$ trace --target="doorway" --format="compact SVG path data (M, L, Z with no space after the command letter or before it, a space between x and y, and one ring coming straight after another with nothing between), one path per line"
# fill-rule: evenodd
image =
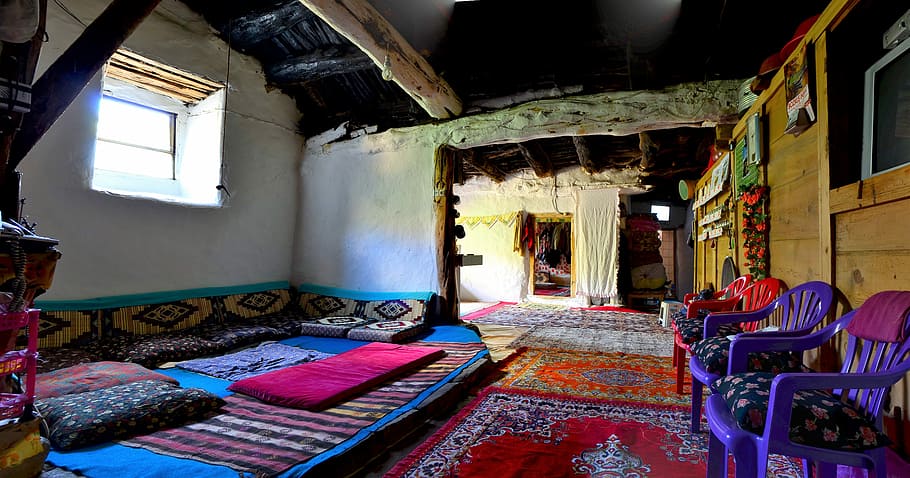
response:
M534 247L534 253L530 259L530 268L533 272L530 276L530 286L531 294L535 296L571 298L574 294L574 245L573 222L571 214L533 214L535 228Z

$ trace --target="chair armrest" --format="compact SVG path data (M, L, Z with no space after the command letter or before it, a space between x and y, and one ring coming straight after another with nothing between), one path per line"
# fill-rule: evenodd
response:
M715 336L719 325L729 323L755 322L764 319L769 316L773 308L766 307L758 310L749 312L741 311L726 311L722 313L711 312L705 320L703 335L705 338Z
M686 294L685 294L682 301L684 305L688 305L690 301L691 301L696 297L699 295L696 293L688 293Z
M748 354L755 352L765 352L784 351L801 352L819 347L847 326L850 320L851 316L843 316L831 324L818 331L794 336L792 332L781 332L747 333L737 335L731 341L728 360L728 374L747 372Z
M796 391L803 390L864 389L887 387L892 385L904 377L910 369L910 361L906 361L902 364L889 371L866 373L785 373L777 375L772 381L764 434L769 440L784 443L789 442L789 431L792 412L793 397Z
M698 316L699 310L708 310L713 312L718 311L732 311L740 301L740 296L735 296L731 298L719 300L703 300L690 302L687 306L687 318L694 318Z

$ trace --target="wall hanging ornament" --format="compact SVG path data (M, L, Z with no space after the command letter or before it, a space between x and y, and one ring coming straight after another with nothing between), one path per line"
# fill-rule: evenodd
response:
M768 211L769 187L754 185L745 189L740 197L743 205L743 220L742 227L743 243L746 265L755 280L759 280L768 276L769 268L769 254L768 250L770 217Z

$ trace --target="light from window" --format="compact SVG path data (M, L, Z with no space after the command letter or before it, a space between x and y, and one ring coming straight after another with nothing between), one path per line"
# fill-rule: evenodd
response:
M95 168L110 171L140 176L169 179L174 179L174 139L176 114L109 97L103 96L100 103L95 159Z
M665 222L670 220L670 206L655 205L651 205L651 213L656 215L658 221L663 221Z

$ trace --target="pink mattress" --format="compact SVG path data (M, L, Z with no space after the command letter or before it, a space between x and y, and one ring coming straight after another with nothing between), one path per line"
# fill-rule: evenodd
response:
M446 351L437 348L374 342L322 360L289 367L238 381L229 386L228 390L252 396L266 402L290 407L314 410L323 409L369 389L395 376L419 368L444 356Z

